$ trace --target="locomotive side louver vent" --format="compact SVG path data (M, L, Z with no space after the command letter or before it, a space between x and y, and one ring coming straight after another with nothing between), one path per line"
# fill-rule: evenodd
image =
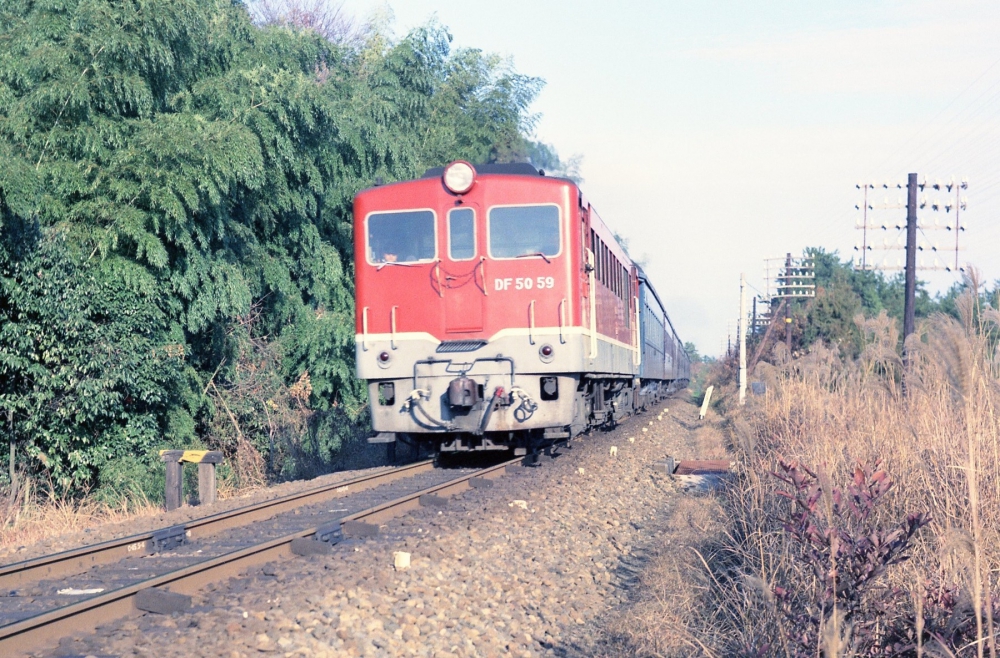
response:
M439 344L436 350L437 353L457 353L474 351L486 345L487 340L454 340L452 341L444 341Z

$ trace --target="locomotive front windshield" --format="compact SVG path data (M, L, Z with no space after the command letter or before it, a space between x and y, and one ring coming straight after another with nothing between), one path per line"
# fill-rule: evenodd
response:
M514 258L533 255L556 256L560 251L560 233L559 208L554 205L535 205L531 206L508 206L491 208L489 212L489 237L490 255L495 258Z
M428 210L373 213L367 218L367 244L369 261L374 264L415 262L435 259L436 253L435 214Z
M452 260L467 260L473 258L476 252L475 239L475 212L469 208L452 209L448 214L449 226L449 255Z

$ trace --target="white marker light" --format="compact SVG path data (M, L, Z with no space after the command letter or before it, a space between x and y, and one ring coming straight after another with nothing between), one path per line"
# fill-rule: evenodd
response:
M476 173L474 168L470 163L463 161L455 161L446 167L443 174L443 181L446 188L454 194L465 194L471 189L475 181Z

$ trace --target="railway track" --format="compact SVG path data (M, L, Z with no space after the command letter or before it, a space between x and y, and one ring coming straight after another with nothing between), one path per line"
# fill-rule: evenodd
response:
M377 524L425 504L433 504L470 487L488 486L490 480L533 459L530 455L480 469L439 469L429 460L221 513L155 532L128 537L0 567L0 655L27 654L72 633L93 631L99 625L135 613L135 599L140 592L165 589L178 594L193 594L210 583L238 575L250 567L293 555L293 544L321 547L319 543L301 544L321 538L330 544L377 530Z

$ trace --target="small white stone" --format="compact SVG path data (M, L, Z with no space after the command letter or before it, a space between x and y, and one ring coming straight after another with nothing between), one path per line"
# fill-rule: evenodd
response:
M617 446L611 446L610 449L610 456L615 457L617 454L618 449Z
M508 505L512 507L517 507L523 510L527 510L527 502L524 500L514 500Z
M648 428L647 427L643 427L642 430L644 433L648 432Z
M393 553L394 562L394 566L397 571L404 570L410 567L410 562L411 554L407 552L398 551Z
M97 594L103 592L105 588L87 588L85 589L69 588L57 590L57 594L60 595L76 596Z
M580 467L578 468L578 472L581 476L582 475L585 473L585 469L582 467Z
M630 443L634 443L635 441L635 437L629 437L628 440Z

